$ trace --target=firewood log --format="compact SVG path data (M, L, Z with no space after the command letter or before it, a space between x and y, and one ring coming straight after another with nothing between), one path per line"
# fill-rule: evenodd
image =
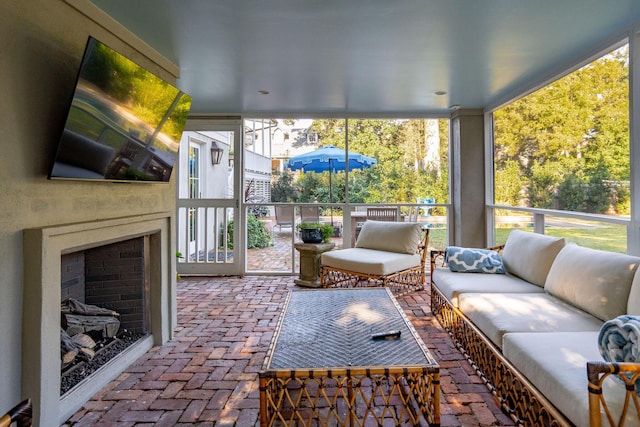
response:
M64 329L60 328L60 346L61 360L65 365L71 363L77 357L81 357L82 359L87 361L92 359L95 355L95 353L92 349L83 347L82 344L77 343Z
M86 333L90 331L97 331L101 332L103 337L108 338L114 337L117 333L120 327L120 321L114 317L98 316L85 316L69 314L64 314L63 316L66 326L66 330L70 336L81 333Z
M78 354L78 350L72 350L62 355L62 361L64 365L66 365L74 361Z
M64 300L61 304L61 309L62 313L75 314L87 316L106 316L119 317L119 313L115 311L105 308L99 307L94 305L86 304L72 298Z
M96 344L96 342L89 336L85 334L79 333L81 334L76 334L72 336L72 340L76 343L80 345L81 347L91 349L95 348Z

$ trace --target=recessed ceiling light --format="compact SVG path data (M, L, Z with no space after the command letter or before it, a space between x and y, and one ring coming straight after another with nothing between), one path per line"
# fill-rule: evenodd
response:
M438 96L442 96L447 94L447 92L442 90L438 90L440 91L435 91L434 94Z
M264 95L268 95L270 92L267 90L259 90L258 93Z

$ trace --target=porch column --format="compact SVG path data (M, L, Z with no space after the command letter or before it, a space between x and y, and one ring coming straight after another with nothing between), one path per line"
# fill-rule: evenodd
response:
M451 119L451 190L453 209L453 222L451 231L454 245L469 247L484 247L486 243L485 179L484 124L484 115L482 110L468 109L461 109L454 112Z
M640 256L640 135L640 28L640 24L637 24L630 33L629 40L630 58L630 108L629 112L630 116L630 177L631 223L627 230L627 253L631 255Z

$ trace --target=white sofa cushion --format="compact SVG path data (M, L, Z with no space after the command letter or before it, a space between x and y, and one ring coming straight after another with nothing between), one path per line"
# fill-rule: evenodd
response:
M589 426L588 384L586 361L602 361L597 344L598 332L558 332L556 333L509 333L504 336L503 354L514 366L566 416L577 426ZM603 390L606 401L617 418L621 413L621 402L623 402L624 386L612 378L604 381ZM640 426L640 421L633 409L626 419L625 426ZM603 422L608 425L604 417Z
M410 255L401 253L361 248L350 248L326 252L321 255L321 264L327 266L362 273L374 275L386 275L421 265L421 257L417 254Z
M547 293L507 294L473 293L463 293L458 296L460 310L498 347L502 349L502 339L505 334L511 332L558 332L599 331L603 322L591 315Z
M632 315L640 315L640 268L638 268L635 275L631 286L628 300L627 305L627 314Z
M549 272L545 285L545 291L605 321L626 313L630 289L637 268L640 263L640 258L618 253L608 252L582 247L575 244L568 244L558 254Z
M564 238L557 238L535 233L518 230L514 230L509 234L502 253L503 262L507 271L525 280L541 287L544 287L547 275L556 256L565 244Z
M458 307L458 294L470 292L476 293L544 293L543 288L530 283L511 274L498 275L494 274L475 274L471 277L450 271L450 268L438 267L432 273L432 281L436 287L447 299L454 307Z
M367 220L363 225L358 237L355 247L369 249L408 254L416 254L420 241L422 228L421 224L408 222L397 222L377 221Z

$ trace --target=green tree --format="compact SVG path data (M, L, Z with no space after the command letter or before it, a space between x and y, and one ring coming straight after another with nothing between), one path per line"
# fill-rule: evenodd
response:
M630 195L629 188L623 185L617 184L614 194L614 204L616 212L621 215L630 215Z
M610 176L605 165L601 163L589 176L589 180L586 195L585 205L588 212L599 213L604 213L609 209L611 202L611 191L609 186L606 182L609 180Z
M296 202L298 197L296 190L293 184L293 175L287 171L281 172L276 170L272 175L271 200L274 202Z
M558 183L558 174L557 170L552 164L548 163L541 164L536 162L532 168L532 175L528 187L528 196L530 206L538 208L549 209L554 208L554 203L555 187Z
M584 151L586 167L596 171L601 164L605 166L612 180L629 180L630 169L629 154L629 121L628 112L629 106L628 81L629 77L628 68L628 49L621 49L606 57L589 65L584 71L587 78L594 82L593 87L595 101L593 123Z
M406 120L394 119L349 119L348 123L349 151L366 155L377 159L377 165L363 170L354 170L349 173L349 195L351 203L384 203L415 202L418 197L437 197L440 202L448 202L448 120L439 120L435 126L423 119ZM310 128L318 134L321 145L333 145L341 148L345 147L345 120L324 119L314 121ZM328 202L328 192L317 186L322 185L328 186L328 173L315 178L308 178L305 173L299 177L296 183L301 189L301 201L305 200L323 202ZM339 172L332 175L333 202L345 202L345 173ZM435 148L437 164L424 164L428 148ZM427 148L428 141L437 141L439 145ZM429 135L433 131L437 135Z
M326 183L321 175L313 172L301 173L296 183L299 190L298 202L305 203L321 202L324 203L328 202L328 178Z
M521 188L526 186L528 206L539 207L552 206L551 198L545 191L563 190L557 194L560 206L576 208L579 204L576 200L562 201L564 197L577 196L572 189L574 182L570 176L585 176L584 180L593 193L590 202L585 201L580 209L589 212L601 212L605 203L601 198L607 193L602 184L600 167L605 167L607 179L626 182L629 178L628 81L628 48L625 47L605 56L553 83L495 112L494 117L495 141L494 160L496 201L505 200L516 206L523 200L510 200L517 186L513 179L519 179ZM514 170L515 164L519 170L517 175ZM614 202L610 198L608 205Z
M563 182L558 187L558 194L560 209L572 211L582 211L585 209L586 195L585 190L586 186L584 181L579 177L571 173L570 175L566 176Z
M496 185L494 197L495 199L495 203L501 205L516 205L521 201L522 184L522 180L520 168L517 161L513 160L507 160L501 170L496 172L496 182L500 182L501 185Z

